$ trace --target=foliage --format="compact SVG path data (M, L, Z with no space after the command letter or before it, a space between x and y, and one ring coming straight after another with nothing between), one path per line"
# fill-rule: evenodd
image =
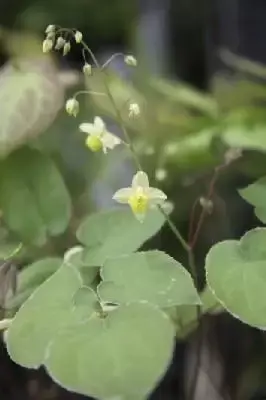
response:
M186 337L196 328L204 314L226 310L245 323L263 330L266 325L266 305L263 295L266 279L265 228L255 228L238 240L227 240L213 245L206 258L206 288L200 293L194 251L204 218L215 211L216 205L213 201L214 187L219 174L242 156L242 150L265 151L265 118L262 112L249 105L237 104L227 111L221 91L212 95L199 93L183 84L148 78L143 90L118 78L107 69L111 59L101 66L92 54L92 60L84 59L85 63L93 62L92 73L85 82L90 105L116 120L124 136L118 137L119 132L111 129L98 117L81 128L83 141L78 143L78 156L85 145L93 152L102 152L103 158L110 151L123 159L124 155L134 160L137 172L133 175L131 187L124 187L111 195L125 207L98 210L86 193L93 189L86 166L69 162L66 149L65 123L60 133L47 142L39 136L58 111L52 106L53 86L48 78L29 75L28 71L3 70L6 81L0 99L6 106L0 131L0 206L3 224L3 264L0 268L1 292L9 321L5 337L8 353L15 362L30 369L44 366L53 379L68 390L106 400L142 400L150 394L164 375L171 361L176 338ZM201 213L198 221L192 221L188 240L184 238L173 220L164 191L151 186L143 167L150 145L153 161L147 169L170 166L198 169L219 163L206 196L199 199ZM238 192L254 208L257 218L265 224L265 176ZM181 263L163 251L152 249L151 242L164 229L169 229L186 256ZM56 44L59 36L65 53L70 50L74 40L90 55L90 50L75 31L48 26L46 39ZM66 103L66 112L77 120L82 114L77 91ZM93 153L91 157L96 166L91 175L94 179L102 163L94 161L101 156ZM69 175L78 179L80 173L78 188L71 185ZM9 98L10 90L16 82L20 89ZM14 264L19 263L24 267L17 270L14 278ZM131 67L137 67L137 61L130 55ZM169 130L166 140L161 137ZM16 243L23 245L16 251ZM143 143L138 142L141 133Z

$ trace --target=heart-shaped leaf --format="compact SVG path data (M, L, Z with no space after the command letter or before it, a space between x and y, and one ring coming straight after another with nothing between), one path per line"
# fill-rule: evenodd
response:
M161 307L170 307L176 305L200 304L200 300L190 275L183 266L165 253L158 251L149 251L147 252L140 252L129 255L123 256L106 261L101 271L103 281L98 288L98 292L101 299L106 302L111 302L119 304L124 304L137 301L146 301Z
M266 299L264 295L266 284L266 229L262 228L258 228L250 231L239 241L233 240L229 240L219 243L212 247L206 258L206 266L207 282L211 290L215 296L228 311L236 317L250 325L263 329L266 329Z
M74 317L72 318L70 311L73 307L73 297L78 290L82 285L81 279L77 271L73 268L67 265L63 265L60 269L42 284L29 298L22 306L17 313L10 327L7 332L6 340L8 353L13 360L24 367L33 368L37 368L42 364L46 348L53 337L62 328L67 326L72 320L74 324Z
M84 256L84 262L89 266L101 266L108 258L115 257L133 252L142 246L145 242L159 231L165 222L164 216L157 210L153 210L149 212L143 223L141 223L136 219L131 211L123 208L124 209L115 209L110 211L106 211L91 215L82 223L77 232L77 237L80 242L86 246L88 250Z
M174 346L174 328L167 316L160 310L151 305L138 303L122 306L109 314L106 318L102 319L95 317L58 335L53 341L47 352L45 363L46 368L51 377L62 386L72 391L94 397L100 400L113 399L145 399L163 376L171 360Z

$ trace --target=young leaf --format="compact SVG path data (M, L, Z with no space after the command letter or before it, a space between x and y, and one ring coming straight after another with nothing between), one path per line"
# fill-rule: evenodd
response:
M219 243L212 247L206 258L206 266L207 282L212 292L219 301L230 313L244 322L257 328L266 329L266 299L264 295L266 284L266 228L258 228L248 232L240 241L233 240L229 240Z
M263 177L258 180L244 189L239 190L240 195L249 203L255 207L255 214L259 220L260 220L264 223L266 223L266 177Z
M46 354L45 366L48 372L54 380L67 389L82 394L94 397L100 400L111 399L142 399L146 398L163 376L171 360L174 346L174 331L173 326L168 318L163 312L151 305L138 303L122 306L112 312L104 319L94 317L79 325L62 333L54 339Z
M7 332L6 340L8 353L15 362L27 368L37 368L42 364L46 348L51 340L58 332L62 328L66 326L73 320L70 311L73 306L73 296L82 285L81 279L77 271L73 268L63 264L60 269L42 284L29 298L23 305L16 314L13 322Z
M110 211L97 213L90 216L82 223L77 232L77 239L88 248L84 256L84 262L89 266L102 266L105 261L109 258L131 253L135 251L142 246L145 242L159 231L165 222L163 215L157 210L153 210L148 213L143 223L140 223L134 216L129 209L115 209Z
M170 307L176 305L200 304L200 300L190 275L183 266L165 253L158 251L150 251L146 252L141 252L116 258L110 259L104 263L101 273L103 281L98 288L98 292L101 299L106 302L111 302L121 304L138 301L146 301L161 307Z

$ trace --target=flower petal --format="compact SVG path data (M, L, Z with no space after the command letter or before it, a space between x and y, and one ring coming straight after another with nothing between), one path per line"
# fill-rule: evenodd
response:
M113 195L113 199L120 203L124 204L128 203L128 201L129 197L133 195L134 193L131 187L129 188L124 188L120 189Z
M161 190L156 188L149 188L148 191L147 195L148 195L151 206L153 204L162 204L167 198L166 194Z
M97 128L100 132L101 130L101 132L105 130L105 124L103 120L99 117L95 117L94 120L94 124L95 128Z
M144 172L142 171L138 171L134 176L132 182L132 188L137 189L135 188L141 187L146 189L149 188L149 182L148 175Z
M115 135L114 135L111 133L106 131L103 135L102 138L103 146L106 148L112 149L118 145L122 142L120 138Z
M97 133L98 132L95 128L95 125L90 123L83 123L79 125L79 127L80 131L81 131L90 135L93 135Z

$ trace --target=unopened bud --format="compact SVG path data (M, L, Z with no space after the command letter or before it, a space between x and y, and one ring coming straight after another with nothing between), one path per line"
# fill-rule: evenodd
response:
M61 50L64 46L66 42L64 38L60 36L57 39L55 47L56 50Z
M136 65L137 67L137 62L136 58L132 55L129 55L125 56L124 60L127 65L135 67Z
M92 75L92 67L89 63L85 63L85 65L83 67L83 71L84 75L88 77Z
M43 51L43 53L48 53L52 50L53 46L53 40L49 39L45 39L43 42L43 47L42 45Z
M79 102L74 98L70 98L72 99L68 99L65 106L66 112L71 116L77 117L79 110Z
M203 197L201 197L199 201L200 204L203 209L210 214L212 213L213 207L213 202L209 199L207 199Z
M138 104L136 103L132 103L131 105L130 103L129 110L129 117L131 118L138 117L140 114L140 108Z
M46 34L55 33L55 29L56 29L55 25L48 25L45 31Z
M82 39L83 39L83 35L80 31L76 31L75 35L75 39L76 43L81 43Z
M63 49L63 56L65 56L70 52L71 48L70 42L65 42Z

